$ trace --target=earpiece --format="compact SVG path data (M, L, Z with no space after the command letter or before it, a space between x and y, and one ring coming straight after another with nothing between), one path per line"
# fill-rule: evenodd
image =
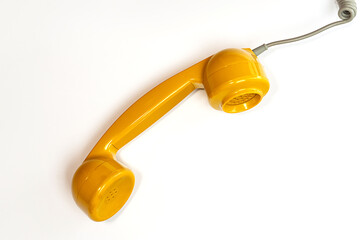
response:
M197 89L206 89L211 107L229 113L235 113L245 111L254 107L259 103L269 90L269 83L255 54L249 49L226 49L198 63L158 85L138 100L119 117L98 142L74 175L72 187L74 197L79 206L95 221L102 221L108 219L121 209L131 194L135 181L133 173L115 160L116 152L155 122L192 92Z
M356 15L356 4L354 0L337 0L340 8L339 16L342 20L332 23L310 33L297 37L264 44L254 49L226 49L198 63L163 82L154 88L138 100L117 119L98 142L76 172L73 178L72 189L74 198L78 205L95 221L102 221L111 217L122 208L132 193L135 182L134 174L127 168L115 160L116 152L159 119L192 92L197 89L206 89L210 105L214 108L229 113L236 113L248 110L256 106L268 92L269 84L262 67L256 57L271 47L306 39L332 27L350 22Z

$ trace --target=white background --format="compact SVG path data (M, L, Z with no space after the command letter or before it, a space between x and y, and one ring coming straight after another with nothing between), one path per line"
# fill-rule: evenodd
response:
M260 105L248 112L233 115L211 109L204 91L193 94L153 126L119 152L118 158L128 164L135 173L137 182L134 194L124 209L110 220L99 223L91 221L76 205L71 194L71 180L74 173L96 142L116 118L138 98L160 82L199 61L225 48L256 47L260 44L305 33L337 19L337 6L334 0L271 1L267 0L190 0L172 1L158 0L54 1L38 0L28 1L0 0L0 143L1 147L0 202L0 239L175 239L240 239L253 240L274 239L278 240L299 239L360 239L360 137L359 17L349 24L328 31L310 40L271 49L259 57L271 82L271 89Z

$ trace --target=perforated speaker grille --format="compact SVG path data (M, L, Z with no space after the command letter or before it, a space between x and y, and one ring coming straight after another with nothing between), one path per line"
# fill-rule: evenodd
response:
M247 93L249 94L244 94L234 98L226 104L231 105L238 105L243 104L253 99L257 94L253 93Z

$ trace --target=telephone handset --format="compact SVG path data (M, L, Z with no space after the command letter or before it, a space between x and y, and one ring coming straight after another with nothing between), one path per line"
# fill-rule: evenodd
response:
M209 98L210 105L218 110L222 110L229 113L235 113L245 111L257 105L269 90L269 83L255 54L249 49L226 49L198 63L163 82L154 88L138 100L121 115L107 131L95 146L86 159L74 175L72 188L74 197L79 206L95 221L106 220L115 214L125 203L131 194L135 181L133 173L115 160L116 152L126 144L150 126L196 89L205 89Z
M119 163L115 159L116 152L159 119L192 92L196 89L205 89L208 96L210 105L214 108L229 113L237 113L251 109L259 103L269 90L269 82L257 57L269 48L275 46L305 39L332 27L350 22L356 16L356 4L354 0L337 0L340 7L339 16L342 20L327 25L313 32L297 37L264 44L254 49L226 49L202 61L168 79L154 88L138 100L119 117L101 138L76 172L73 178L72 189L74 198L78 205L95 221L102 221L111 217L122 208L130 196L134 187L135 177L129 169Z

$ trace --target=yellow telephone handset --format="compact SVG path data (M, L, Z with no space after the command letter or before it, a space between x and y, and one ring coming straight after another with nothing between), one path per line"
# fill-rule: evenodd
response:
M114 159L117 151L154 123L196 89L205 89L212 107L230 113L235 113L247 110L257 105L269 90L269 83L255 54L249 49L226 49L198 63L163 82L147 93L126 110L113 124L98 142L74 175L72 186L73 195L78 205L95 221L102 221L111 217L122 208L131 194L135 183L135 178L132 172Z

